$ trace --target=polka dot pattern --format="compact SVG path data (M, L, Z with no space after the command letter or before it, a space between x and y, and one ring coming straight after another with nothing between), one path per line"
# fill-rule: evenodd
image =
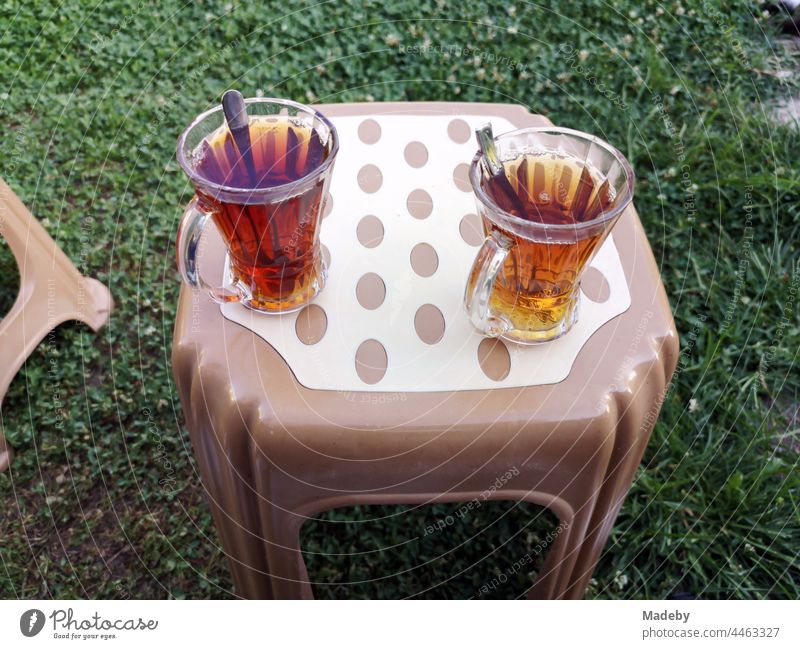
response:
M484 339L470 326L463 309L463 292L467 274L485 235L468 178L469 164L476 148L473 130L487 118L440 116L436 132L392 120L395 116L383 114L336 123L344 147L330 183L330 192L322 206L321 254L328 271L326 287L314 302L288 318L253 318L251 313L237 321L259 333L285 358L300 383L311 389L398 391L484 389L558 382L553 366L564 366L563 360L547 358L533 367L525 360L556 346L521 347L498 339ZM587 270L582 281L582 316L613 302L620 273L613 279L599 253L594 267ZM513 130L513 126L491 118L497 132ZM223 311L228 318L239 307L225 304Z
M408 143L404 151L404 156L407 163L414 168L421 168L428 162L428 153L427 149L423 143L416 141Z
M472 191L469 179L469 165L462 163L456 166L453 172L453 182L458 189L463 192L470 192Z
M463 144L469 141L472 133L468 124L462 119L454 119L448 124L447 132L450 139L454 142L459 144Z
M437 343L443 338L445 330L445 322L444 317L440 310L435 306L431 304L425 304L418 309L414 318L414 324L415 330L420 339L427 344L432 345Z
M386 351L383 345L378 341L373 339L369 339L360 344L356 352L355 359L356 372L361 380L367 384L376 384L383 378L386 372L388 364L388 359Z
M433 202L431 196L424 189L414 189L409 195L407 199L407 208L409 213L416 219L426 219L432 213L433 207Z
M380 219L373 215L367 215L360 220L357 229L357 238L362 245L367 248L375 248L382 242L384 234L384 228Z
M494 381L501 381L507 377L510 371L511 365L510 355L508 349L502 340L494 338L485 338L479 344L477 353L478 357L478 362L483 373L490 379Z
M386 293L385 285L381 277L374 273L367 273L361 277L356 286L356 296L360 305L366 309L371 310L377 309L384 301Z
M592 301L598 303L604 303L610 298L610 286L604 275L594 267L589 267L585 272L581 280L581 289L586 297Z
M468 245L474 246L478 246L482 244L485 238L480 217L476 214L471 213L464 216L461 221L459 227L459 231L462 238Z
M318 343L323 337L327 329L327 317L325 311L319 306L315 304L311 304L302 309L298 314L295 324L295 329L298 339L306 345L313 345Z
M381 136L381 128L377 121L373 119L367 119L362 121L358 128L358 138L365 144L371 145L378 142Z
M413 248L410 255L410 263L415 273L421 277L429 277L436 272L439 263L438 256L434 248L429 243L420 243Z
M383 183L383 177L379 168L372 164L367 164L360 169L357 178L358 184L362 191L371 194L377 192L381 187Z

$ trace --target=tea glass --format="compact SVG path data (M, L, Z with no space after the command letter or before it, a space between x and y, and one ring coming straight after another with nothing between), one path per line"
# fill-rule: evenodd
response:
M472 160L469 175L486 238L476 257L466 285L464 302L470 321L482 334L524 344L547 342L563 336L578 321L581 277L621 214L633 199L634 175L629 163L619 151L597 137L571 129L555 127L537 127L518 130L494 137L498 157L504 165L525 155L532 166L527 166L529 186L537 200L550 201L563 199L560 205L569 214L573 207L577 212L571 222L550 222L520 217L498 205L498 194L487 185L493 181L478 152ZM589 173L594 187L593 192L579 207L575 203L584 170ZM564 162L578 172L563 173ZM590 207L593 218L582 221Z
M284 313L298 310L310 302L324 287L327 275L319 238L320 224L339 144L336 129L326 117L314 109L289 100L264 98L245 99L251 134L255 125L265 126L285 120L301 129L311 129L319 137L324 155L318 165L299 177L267 187L256 181L243 183L209 178L204 171L204 156L209 154L209 143L225 136L227 127L222 107L218 106L199 115L180 136L177 148L178 162L194 186L196 194L186 209L179 228L177 240L178 266L183 279L192 288L205 290L216 302L238 302L256 311L267 313ZM230 287L214 287L204 280L198 266L200 241L209 218L213 218L226 245L230 264ZM253 142L253 155L261 156L264 175L294 156L301 144L290 146L287 137L286 151L276 151L276 146L265 139L262 150L255 151L261 143Z

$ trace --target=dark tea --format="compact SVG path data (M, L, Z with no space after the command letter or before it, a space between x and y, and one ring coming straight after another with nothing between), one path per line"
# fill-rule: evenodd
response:
M547 330L564 321L574 307L577 297L576 284L585 266L603 239L606 230L601 228L583 228L577 227L596 218L614 201L614 191L606 181L600 182L598 173L576 159L548 152L544 154L525 154L503 162L503 177L483 176L483 190L506 212L532 223L572 226L552 229L541 228L528 238L504 228L484 213L482 217L486 233L494 231L513 242L495 281L489 301L490 309L508 319L514 329L533 332Z
M238 193L242 199L230 200L231 192L227 190L224 201L198 186L202 209L211 213L228 246L233 278L239 288L247 293L249 306L266 311L289 311L308 302L318 292L325 280L326 271L319 250L319 222L328 174L322 175L311 185L293 192L275 192L280 195L274 199L270 198L269 188L278 188L308 176L331 155L330 138L326 144L314 128L284 115L254 116L249 121L250 161L240 152L230 131L224 125L203 139L195 151L194 171L204 180L228 188L251 190Z

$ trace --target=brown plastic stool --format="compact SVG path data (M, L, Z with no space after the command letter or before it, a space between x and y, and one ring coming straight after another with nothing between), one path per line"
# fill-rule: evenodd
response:
M68 320L80 320L96 331L105 324L113 306L112 298L107 288L97 280L83 277L7 184L0 177L0 233L7 241L15 257L20 274L20 289L16 300L10 311L0 322L0 403L14 377L30 354L49 331L59 324ZM0 430L0 471L6 470L10 462L10 451Z
M554 385L451 392L364 393L309 389L298 383L285 361L270 345L249 330L222 317L219 306L204 295L182 288L174 336L173 367L195 453L239 595L250 598L309 598L313 595L299 545L300 527L307 518L334 507L362 504L412 504L468 501L481 496L501 476L515 474L489 497L531 502L552 509L563 525L529 594L539 598L581 598L640 460L677 360L678 342L672 316L652 253L633 207L624 213L613 232L631 294L632 307L600 328L585 344L566 379ZM329 105L318 108L327 115L433 114L502 116L520 127L548 122L516 106L435 103L407 104ZM222 255L221 243L209 243L209 254Z

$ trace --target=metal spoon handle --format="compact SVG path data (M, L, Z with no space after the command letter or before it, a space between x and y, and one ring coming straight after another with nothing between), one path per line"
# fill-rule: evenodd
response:
M239 153L243 160L251 182L257 183L255 167L252 156L249 128L249 120L243 96L238 90L229 90L224 94L222 99L223 113Z
M488 123L479 129L476 129L476 136L482 155L482 159L488 172L494 176L503 171L496 149L491 124Z
M486 170L492 178L493 182L501 189L508 199L520 218L528 218L525 207L517 194L513 189L507 177L503 166L497 153L491 124L489 122L475 132L481 153L481 160Z

